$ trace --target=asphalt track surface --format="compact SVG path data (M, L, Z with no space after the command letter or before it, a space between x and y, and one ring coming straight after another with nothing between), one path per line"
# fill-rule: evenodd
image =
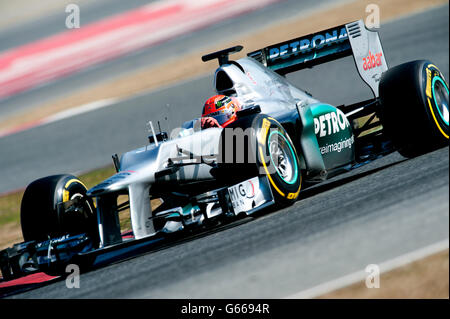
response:
M79 289L67 289L63 281L17 295L12 298L282 298L331 280L363 269L369 264L381 262L448 238L449 234L449 156L448 147L408 161L395 153L301 193L301 199L291 207L257 217L249 222L159 251L105 267L82 275ZM114 146L116 152L145 144L145 119L161 118L165 107L171 112L169 127L187 117L198 116L204 98L212 93L211 76L198 79L140 96L117 105L8 137L9 142L26 149L25 154L32 151L48 160L47 166L38 159L34 163L37 170L50 166L54 170L59 168L52 157L59 157L58 162L67 160L67 166L76 169L72 159L82 157L100 164L103 160L99 154L112 154L109 144ZM427 58L436 63L448 79L448 6L383 25L380 34L388 62L392 66L408 60ZM341 63L333 63L309 73L307 79L297 75L290 79L320 98L340 104L351 98L364 98L368 92L342 77L355 67L348 60ZM49 140L42 144L35 138L38 133L46 135ZM47 155L55 145L61 146L52 155ZM314 84L319 82L328 88L327 92ZM329 74L322 79L324 70Z

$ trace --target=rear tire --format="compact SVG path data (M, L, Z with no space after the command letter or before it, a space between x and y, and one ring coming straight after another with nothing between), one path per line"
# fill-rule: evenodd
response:
M95 208L91 199L86 196L86 188L81 181L74 176L70 175L55 175L39 179L31 183L26 189L22 199L21 208L21 223L23 236L25 241L41 241L65 235L67 234L72 235L87 233L95 243L98 239L97 225L95 215ZM59 204L73 199L77 197L82 198L82 204L76 212L62 212L58 213L57 206Z
M379 88L381 107L380 118L385 131L401 154L408 158L420 155L448 145L449 133L449 92L448 85L439 69L429 61L421 60L405 63L390 69L382 75Z

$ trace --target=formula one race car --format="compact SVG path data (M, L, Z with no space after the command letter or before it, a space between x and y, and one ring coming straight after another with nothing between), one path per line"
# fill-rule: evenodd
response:
M243 50L241 45L202 56L203 61L218 59L219 67L216 71L214 84L217 93L237 99L243 107L236 113L237 119L225 128L217 127L202 129L199 119L186 122L175 132L168 133L152 130L148 145L113 158L117 173L89 190L73 175L55 175L36 180L27 187L22 200L21 219L24 242L0 252L1 271L6 280L38 271L62 275L67 264L74 263L84 267L92 267L132 255L199 231L227 223L269 207L290 205L300 197L302 189L396 151L407 157L413 157L448 145L449 123L449 88L440 70L430 61L412 61L389 69L377 32L367 29L361 20L257 50L236 61L229 60L230 54ZM359 75L373 93L372 99L338 107L323 103L289 83L284 76L288 73L352 55ZM123 236L117 213L126 209L130 211L132 234ZM151 201L157 199L161 205L152 208ZM119 197L128 199L119 202Z

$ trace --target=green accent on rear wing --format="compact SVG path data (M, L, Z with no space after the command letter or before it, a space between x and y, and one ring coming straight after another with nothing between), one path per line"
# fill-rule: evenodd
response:
M285 74L333 60L346 56L352 55L352 51L346 27L347 23L343 25L287 41L272 45L262 49L249 53L248 56L255 59L274 71L280 74Z

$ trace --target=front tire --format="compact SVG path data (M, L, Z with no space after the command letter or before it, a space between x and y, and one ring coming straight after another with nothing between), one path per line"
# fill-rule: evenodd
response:
M42 178L31 183L26 189L23 196L21 206L21 224L23 236L25 241L41 241L68 234L73 235L87 233L95 242L98 238L97 225L95 217L95 208L91 199L85 195L87 190L81 181L74 176L66 175L55 175ZM80 206L76 210L69 212L58 210L57 207L60 203L63 203L76 198L82 199Z
M295 202L299 195L302 183L302 173L299 158L293 143L284 128L275 119L265 116L256 118L254 129L256 127L256 144L257 162L259 170L259 174L267 176L276 203L282 206L289 205Z
M381 105L380 118L385 131L401 154L408 158L420 155L448 145L449 133L449 88L442 74L436 66L429 61L420 60L405 63L390 69L384 73L381 79L379 89Z

